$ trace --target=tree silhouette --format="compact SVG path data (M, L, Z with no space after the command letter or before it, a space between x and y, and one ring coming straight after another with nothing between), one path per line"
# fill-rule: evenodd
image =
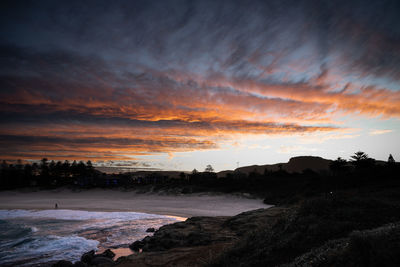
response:
M335 175L342 174L345 170L346 172L347 166L347 162L346 160L341 158L342 157L339 157L329 165L330 169L333 173Z
M89 159L86 163L87 169L90 171L94 169L91 161Z
M64 177L70 177L71 173L70 164L68 160L67 161L66 159L62 165L62 173Z
M351 160L355 167L359 170L365 170L371 167L375 164L375 160L371 158L370 159L367 153L360 151L357 152L355 152L354 155L351 156Z
M214 169L213 168L210 164L206 166L205 171L206 172L214 172Z
M48 160L47 158L43 158L41 161L40 170L40 183L41 185L45 185L49 184L49 177L50 179L49 171Z
M390 164L394 164L395 162L394 158L393 157L391 153L388 158L388 163Z
M37 176L39 172L39 166L35 161L32 165L32 174L33 176Z
M359 162L365 160L367 160L369 158L368 154L364 153L366 152L359 151L357 152L355 152L351 157L352 160L351 161L355 162Z

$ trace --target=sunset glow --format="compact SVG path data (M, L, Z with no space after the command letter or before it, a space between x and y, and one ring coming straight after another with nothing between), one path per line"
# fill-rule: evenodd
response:
M261 2L249 1L159 1L151 4L146 1L124 2L84 2L33 2L8 4L1 8L0 69L0 160L38 160L44 157L54 160L90 160L99 166L122 166L145 169L180 170L204 169L207 164L212 164L215 170L234 169L238 165L286 162L291 156L316 155L333 159L339 156L350 156L354 151L363 150L374 158L386 160L389 153L400 160L400 21L395 8L376 4L364 5L362 1L333 5L326 1L279 1Z

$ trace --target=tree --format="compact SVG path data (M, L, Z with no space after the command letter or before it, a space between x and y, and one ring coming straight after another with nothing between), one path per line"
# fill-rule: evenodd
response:
M70 171L73 177L74 175L74 177L77 176L78 171L77 169L78 169L76 160L74 160L71 165L70 167Z
M17 160L16 169L18 170L22 170L24 166L21 159L19 159Z
M86 164L88 170L92 171L93 170L93 166L91 161L89 159Z
M33 176L37 176L39 173L39 167L38 163L34 162L32 165L32 172Z
M43 177L47 177L49 175L49 171L48 160L47 158L42 158L41 161L40 168L41 172L40 173Z
M65 160L63 164L62 165L62 172L64 177L70 177L71 175L71 173L70 164L68 160Z
M395 162L394 158L393 157L391 153L388 158L388 163L390 164L394 164Z
M51 175L51 176L55 176L56 174L55 175L55 170L56 164L54 160L52 160L49 164L49 171Z
M352 162L358 170L367 169L368 169L374 166L375 162L375 160L371 158L370 159L367 153L360 151L357 152L355 152L354 155L351 156L351 160Z
M335 175L337 174L341 174L343 172L347 169L347 162L346 160L341 158L342 157L339 157L329 165L330 169Z
M214 169L213 168L210 164L206 166L205 171L206 172L214 172Z
M193 169L192 174L197 174L198 173L197 169Z
M355 152L354 155L351 156L351 161L356 162L358 162L366 160L369 158L368 154L364 153L366 152L359 151L357 152Z
M33 173L32 169L33 171L32 165L28 164L25 164L24 169L24 174L26 185L30 185L29 184L32 179Z
M76 169L77 167L77 175L82 177L83 176L86 174L86 166L84 162L83 161L79 161L79 164L78 162Z

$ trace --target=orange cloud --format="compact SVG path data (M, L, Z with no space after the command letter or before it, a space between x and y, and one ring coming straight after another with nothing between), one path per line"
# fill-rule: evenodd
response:
M398 117L400 113L400 92L372 87L358 87L349 83L343 90L331 90L331 77L324 71L315 79L308 82L274 84L252 79L228 78L222 75L213 74L211 78L190 75L183 73L159 73L150 71L146 77L134 78L129 77L121 82L111 75L96 83L96 88L89 84L85 85L48 81L8 79L14 90L1 92L0 112L11 115L3 117L4 126L0 128L1 141L7 149L0 149L0 157L41 158L45 153L58 158L81 158L127 160L139 155L155 153L169 153L218 148L220 142L236 135L283 135L303 133L342 131L332 119L335 114L342 113L361 114L365 116L375 116ZM133 86L118 88L117 83L131 84ZM45 90L39 90L38 84L48 86ZM53 96L49 88L58 92Z

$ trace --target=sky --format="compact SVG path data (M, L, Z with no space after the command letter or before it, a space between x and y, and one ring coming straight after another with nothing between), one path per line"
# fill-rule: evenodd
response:
M203 170L209 163L217 171L249 165L286 162L293 156L311 155L334 159L340 156L347 159L359 149L375 159L387 160L389 153L400 161L400 2L396 0L358 1L291 0L261 1L40 1L0 1L0 159L12 161L18 159L33 161L45 157L51 160L90 160L98 166L169 170Z

